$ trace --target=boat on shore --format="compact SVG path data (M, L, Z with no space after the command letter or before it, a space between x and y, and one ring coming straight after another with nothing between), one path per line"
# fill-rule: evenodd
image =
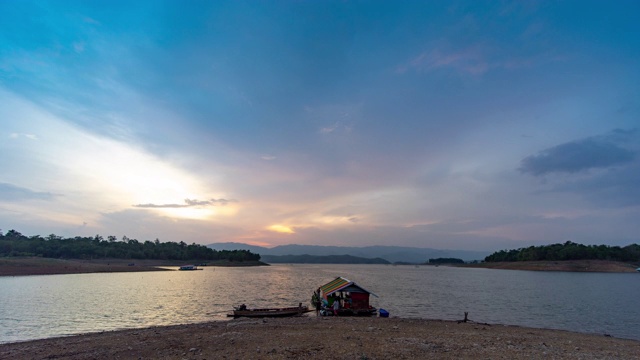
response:
M234 307L233 313L227 316L236 318L241 317L255 317L259 318L270 317L285 317L300 316L306 313L311 311L307 306L303 306L300 304L296 307L274 308L259 308L249 309L244 304L238 307Z
M204 270L199 268L195 265L184 265L179 267L179 270L185 271L202 270Z

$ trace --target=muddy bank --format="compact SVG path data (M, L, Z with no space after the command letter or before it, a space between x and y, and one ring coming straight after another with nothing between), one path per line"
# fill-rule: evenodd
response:
M33 257L27 258L0 258L0 276L44 275L63 274L91 273L106 272L122 272L145 271L161 271L166 270L151 265L137 264L123 260L119 261L116 260L111 262L107 261L103 263L79 260L69 260Z
M58 259L35 257L0 257L0 276L43 275L88 273L121 272L154 271L164 271L171 270L162 267L174 267L194 263L188 261L160 260L105 259L93 260L62 259ZM266 264L258 262L231 262L226 261L207 262L207 266L257 266Z
M389 318L317 318L313 315L297 318L267 319L241 319L197 324L108 332L0 345L0 359L251 359L411 359L422 358L445 359L524 359L539 358L572 359L640 359L640 341L613 338L600 334L585 334L554 330L433 320Z
M498 262L474 264L468 264L462 265L463 267L486 268L496 269L517 270L544 271L590 272L636 272L637 265L614 261L600 260L567 260L565 261L534 261L512 262Z

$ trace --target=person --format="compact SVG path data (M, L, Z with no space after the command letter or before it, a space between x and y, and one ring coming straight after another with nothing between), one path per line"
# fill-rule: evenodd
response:
M351 296L349 295L347 295L344 301L344 307L347 308L351 308L352 302Z
M339 315L338 314L338 310L340 306L340 302L339 298L335 298L333 304L333 311L335 316Z
M240 305L240 306L238 310L241 310L242 311L247 309L246 305L244 304Z
M312 297L312 306L313 304L316 310L316 316L319 316L322 304L320 298L320 288L317 289L319 290L314 291L314 293Z

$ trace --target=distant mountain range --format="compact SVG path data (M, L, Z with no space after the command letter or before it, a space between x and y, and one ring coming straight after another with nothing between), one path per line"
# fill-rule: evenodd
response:
M390 264L390 262L381 258L375 258L373 259L369 258L357 257L349 255L335 255L317 256L304 254L306 255L283 255L279 256L275 255L261 255L261 261L272 264L278 263L295 264Z
M250 245L242 243L228 242L223 243L215 243L206 245L215 250L247 250L261 255L265 262L269 255L275 256L294 255L328 256L343 255L348 255L356 257L372 259L379 258L386 260L392 263L398 262L417 263L423 263L432 258L457 258L467 261L482 260L491 253L487 252L458 250L443 250L427 248L406 247L396 246L378 246L356 247L305 245L283 245L270 248Z

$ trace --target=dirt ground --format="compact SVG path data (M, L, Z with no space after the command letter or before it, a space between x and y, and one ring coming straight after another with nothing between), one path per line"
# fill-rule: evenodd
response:
M582 334L563 331L447 321L391 318L349 318L317 317L313 315L296 318L266 319L240 319L197 324L108 332L0 345L0 359L270 359L538 359L640 359L640 341L613 338L605 335Z

